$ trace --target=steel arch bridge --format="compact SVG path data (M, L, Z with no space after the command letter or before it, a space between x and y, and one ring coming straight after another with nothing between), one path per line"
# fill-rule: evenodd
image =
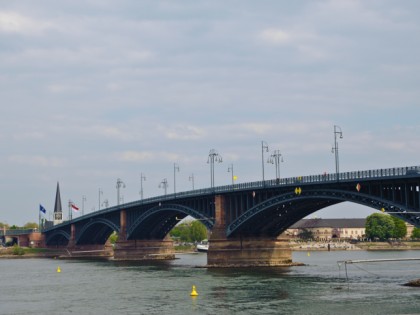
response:
M208 229L212 230L216 222L215 196L223 196L223 206L224 227L227 238L242 237L276 237L296 222L310 214L326 207L343 202L351 202L373 208L400 218L418 227L420 226L420 166L394 168L297 177L245 183L191 191L150 198L120 205L85 215L44 230L47 246L67 246L71 240L76 245L103 245L114 230L125 240L162 240L179 221L189 215L203 222Z

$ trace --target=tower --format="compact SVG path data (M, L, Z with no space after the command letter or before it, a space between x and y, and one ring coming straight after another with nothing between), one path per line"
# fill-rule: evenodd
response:
M59 224L63 222L63 217L61 201L59 184L57 181L56 199L55 200L54 213L53 224L55 225Z

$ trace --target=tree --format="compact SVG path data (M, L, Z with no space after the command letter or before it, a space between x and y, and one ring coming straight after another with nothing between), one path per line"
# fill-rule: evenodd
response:
M367 217L365 226L366 234L367 238L373 239L377 238L381 240L385 240L394 236L393 236L395 225L394 220L389 215L376 213Z
M313 232L310 230L306 229L302 229L298 235L298 237L304 240L308 240L313 239Z
M34 222L29 222L24 225L24 229L38 229L38 224Z
M208 238L207 233L207 229L204 224L199 221L194 221L191 223L190 232L190 237L191 241L201 241Z
M174 227L170 233L170 237L177 238L181 241L186 242L190 242L201 241L207 238L207 230L205 226L199 221L197 220L190 223L181 223Z
M5 226L7 230L9 228L9 225L6 223L0 222L0 227L2 230Z
M420 237L420 228L417 228L417 227L413 229L411 236L412 239L419 239Z
M402 219L392 216L391 217L394 222L394 226L393 237L396 238L404 238L407 234L407 227L405 223Z

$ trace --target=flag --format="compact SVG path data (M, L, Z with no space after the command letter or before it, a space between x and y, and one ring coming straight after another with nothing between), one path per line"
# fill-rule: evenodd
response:
M76 211L79 211L79 209L76 205L72 204L71 205L72 209Z
M40 203L40 209L39 207L40 212L44 212L42 213L46 214L46 210Z

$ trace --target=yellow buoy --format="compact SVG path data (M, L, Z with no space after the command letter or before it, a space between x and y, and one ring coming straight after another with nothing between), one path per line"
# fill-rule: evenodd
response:
M62 272L61 271L60 267L58 265L57 272L58 273Z
M198 296L198 293L197 293L195 285L193 285L192 288L191 294L189 295L194 296Z
M308 251L307 256L310 256L310 252L309 253Z

